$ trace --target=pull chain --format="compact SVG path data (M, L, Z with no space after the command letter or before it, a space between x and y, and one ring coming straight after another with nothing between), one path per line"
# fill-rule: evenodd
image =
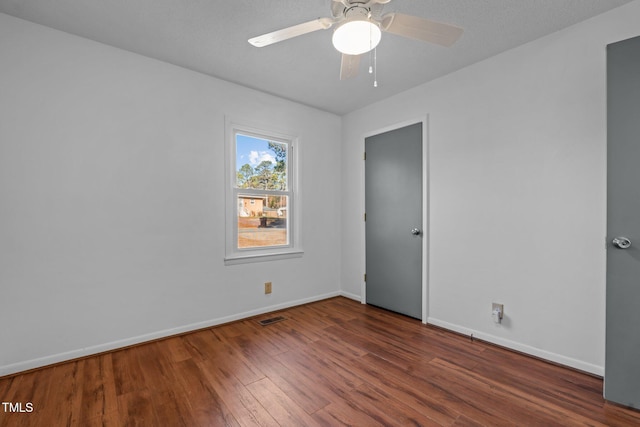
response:
M374 79L373 86L377 88L377 47L372 49L372 28L370 27L370 57L369 74L373 74ZM368 18L371 19L371 13L369 13ZM372 62L372 57L373 55L373 65ZM374 53L372 54L371 53L372 51Z
M369 74L373 74L373 54L371 50L370 52L370 63L369 68L368 70Z
M376 87L378 86L377 79L377 48L375 48L373 52L373 60L374 62L373 67L374 79L373 86Z
M377 81L377 48L374 48L374 49L370 51L370 63L369 68L368 70L369 74L373 74L373 86L376 87L378 86Z

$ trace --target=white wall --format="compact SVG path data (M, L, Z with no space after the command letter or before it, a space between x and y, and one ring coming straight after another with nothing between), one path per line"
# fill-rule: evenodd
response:
M341 118L193 72L0 14L0 375L295 304L340 294L340 172L326 173L326 164L340 164ZM295 259L231 266L224 266L224 116L299 135L304 257ZM263 295L264 281L273 281L273 295Z
M345 292L360 295L364 260L364 240L362 222L363 190L363 136L383 127L428 114L430 157L430 249L428 285L428 322L597 374L603 374L605 330L606 100L606 44L639 35L640 2L636 1L590 20L502 54L345 116L343 123L343 238L342 286ZM504 303L506 317L502 325L492 323L491 302Z
M364 134L429 113L430 175L430 262L428 308L430 322L602 375L604 360L604 267L606 118L605 91L605 44L639 35L640 0L572 27L343 117L342 131L339 117L166 64L0 14L0 356L0 375L341 293L359 296L364 263L362 153ZM304 257L274 262L224 266L224 115L300 135ZM501 327L491 323L490 302L504 302L507 319ZM319 158L342 164L342 173L328 173ZM274 282L274 294L262 295L262 283Z

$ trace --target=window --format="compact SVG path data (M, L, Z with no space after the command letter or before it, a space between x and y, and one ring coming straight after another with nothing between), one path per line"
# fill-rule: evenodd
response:
M295 216L295 158L293 154L295 137L229 124L228 147L227 223L226 262L231 263L287 257L301 254L297 230L299 230L298 220Z

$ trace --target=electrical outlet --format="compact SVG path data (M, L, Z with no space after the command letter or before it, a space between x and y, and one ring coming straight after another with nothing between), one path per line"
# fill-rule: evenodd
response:
M272 282L265 282L264 285L264 293L267 294L271 294L272 292Z
M492 315L494 315L494 319L496 323L500 323L504 316L504 304L492 303Z

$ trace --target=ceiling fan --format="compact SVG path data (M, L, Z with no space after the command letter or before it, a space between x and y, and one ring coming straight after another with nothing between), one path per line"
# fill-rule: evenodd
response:
M357 75L360 61L360 55L374 49L380 41L382 31L421 41L433 43L447 47L456 42L462 34L463 29L453 25L433 21L419 17L398 13L382 13L383 6L392 0L331 0L331 7L332 17L320 18L293 26L254 37L248 40L253 46L262 47L319 30L324 30L335 26L332 42L335 48L342 53L340 79L344 80Z

